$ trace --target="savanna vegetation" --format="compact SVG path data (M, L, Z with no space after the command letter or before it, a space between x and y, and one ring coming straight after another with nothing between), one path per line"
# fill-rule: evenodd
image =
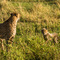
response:
M42 32L41 34L41 29L44 27L48 29L50 33L54 32L58 33L58 36L60 36L60 1L58 0L48 0L50 1L46 0L42 0L39 2L20 2L20 0L7 0L9 1L3 0L5 1L1 1L0 4L0 23L2 23L7 20L10 16L11 12L17 12L21 14L21 17L17 24L17 32L13 42L13 43L12 47L11 45L9 45L10 49L10 52L8 53L5 51L6 49L3 51L0 49L0 60L60 60L60 40L58 40L59 43L54 45L53 41L49 41L47 44L43 37ZM4 45L6 45L5 43L4 41Z

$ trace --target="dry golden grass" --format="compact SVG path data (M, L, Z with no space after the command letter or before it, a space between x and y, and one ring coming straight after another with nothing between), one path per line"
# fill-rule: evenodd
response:
M60 35L60 5L59 3L55 4L52 4L48 2L49 3L42 2L36 3L38 2L29 2L31 3L23 2L8 2L6 3L2 3L4 4L0 5L0 21L2 22L8 19L8 16L10 16L10 13L13 12L17 12L21 14L21 18L17 25L17 33L15 38L14 41L13 45L9 54L8 55L5 51L3 54L1 52L0 59L3 60L9 60L7 59L14 60L58 60L60 59L59 55L60 57L60 48L59 50L60 44L58 44L54 45L53 41L52 43L50 42L47 44L46 44L44 39L43 38L41 31L42 28L44 27L48 29L48 31L52 33L53 32L59 33L57 34Z

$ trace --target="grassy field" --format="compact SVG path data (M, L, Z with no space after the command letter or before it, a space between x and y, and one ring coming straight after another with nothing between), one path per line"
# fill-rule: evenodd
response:
M50 42L46 43L41 32L41 29L44 27L48 29L50 33L54 32L58 33L59 37L60 35L60 4L58 1L56 4L47 2L38 2L40 3L36 2L28 2L30 3L26 2L10 2L6 1L8 2L0 2L0 21L1 23L8 19L10 16L11 12L17 12L21 14L21 17L17 24L17 31L13 44L13 46L9 45L10 47L10 52L8 53L1 51L1 48L0 51L0 60L60 60L60 43L59 43L54 45L53 41L48 41ZM60 40L58 40L59 42L60 42Z

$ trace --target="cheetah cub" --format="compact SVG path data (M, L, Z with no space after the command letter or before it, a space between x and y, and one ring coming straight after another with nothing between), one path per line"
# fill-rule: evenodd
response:
M54 42L54 44L59 42L57 41L58 39L58 34L56 33L49 33L47 29L45 28L44 28L40 31L42 31L43 36L47 43L50 39L50 41L53 40Z

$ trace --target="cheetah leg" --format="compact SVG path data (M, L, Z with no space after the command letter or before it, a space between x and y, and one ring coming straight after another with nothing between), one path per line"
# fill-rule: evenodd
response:
M1 38L0 41L1 49L4 50L4 46L3 41Z
M14 36L10 37L9 41L10 39L10 43L8 44L12 44L13 42L13 40Z
M58 40L56 36L53 40L54 40L54 44L57 43L58 45L58 41L56 40Z
M6 40L6 52L8 52L8 40Z

